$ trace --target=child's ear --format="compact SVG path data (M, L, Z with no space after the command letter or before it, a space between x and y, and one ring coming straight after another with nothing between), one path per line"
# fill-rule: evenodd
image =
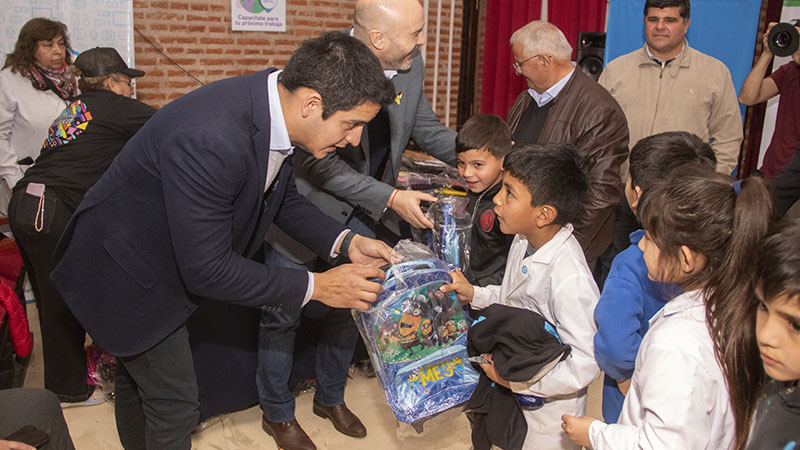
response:
M539 208L539 212L536 218L536 224L538 228L542 228L551 224L552 224L557 217L558 213L556 208L551 205L544 205Z
M684 245L680 247L679 257L680 261L680 270L685 275L690 275L702 269L705 265L705 256L692 250Z
M637 186L633 187L634 197L634 198L630 205L631 209L635 211L638 206L640 200L643 192L640 186Z

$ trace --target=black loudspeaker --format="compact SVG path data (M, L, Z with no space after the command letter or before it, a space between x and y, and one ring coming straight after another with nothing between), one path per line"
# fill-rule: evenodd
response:
M599 77L603 69L604 55L606 36L606 32L579 32L578 39L576 60L578 65L585 73L596 81Z

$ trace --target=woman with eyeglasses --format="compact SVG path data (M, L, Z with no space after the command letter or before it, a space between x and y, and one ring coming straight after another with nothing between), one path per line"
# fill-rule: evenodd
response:
M77 80L69 69L72 61L70 53L71 48L66 26L60 22L42 18L35 18L28 21L21 29L13 52L7 55L0 76L0 215L6 215L10 190L23 175L25 168L38 157L49 126L52 122L78 92Z
M75 71L80 78L78 82L81 92L51 123L45 137L40 141L41 155L14 187L9 207L9 223L31 276L38 307L42 334L45 387L56 393L64 406L97 404L104 400L103 392L87 383L86 356L84 345L86 334L48 278L56 262L53 256L58 241L87 190L98 181L129 139L139 130L155 111L152 107L131 98L131 80L145 73L129 67L114 49L97 47L81 53L75 61ZM105 310L97 314L112 314Z

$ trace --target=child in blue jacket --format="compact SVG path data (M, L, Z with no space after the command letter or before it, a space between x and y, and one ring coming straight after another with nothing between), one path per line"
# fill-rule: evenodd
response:
M594 314L598 329L594 339L595 357L599 366L605 373L602 401L602 412L606 423L616 423L634 370L634 364L642 338L648 329L650 319L660 310L667 300L677 295L678 287L649 280L642 250L637 246L645 231L640 229L630 234L631 246L615 257ZM688 164L705 164L713 169L716 161L710 145L694 135L686 132L665 132L642 139L631 149L629 173L624 192L635 215L641 194L657 180L664 178L675 169Z

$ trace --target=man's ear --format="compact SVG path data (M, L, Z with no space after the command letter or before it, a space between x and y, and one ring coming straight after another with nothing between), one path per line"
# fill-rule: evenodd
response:
M681 272L685 275L690 275L702 269L705 265L705 256L692 250L688 246L682 245L679 252L680 268Z
M633 201L629 206L633 209L635 210L637 208L642 195L642 191L641 187L637 186L635 186L634 188L633 186L634 197Z
M551 205L545 205L541 206L535 220L537 228L542 228L551 224L552 224L557 217L558 213L556 208Z
M320 94L314 90L306 88L304 89L302 102L301 109L301 113L303 118L308 118L314 111L319 110L320 114L322 110L322 102Z
M385 34L379 30L374 29L369 32L368 37L369 35L369 41L372 47L379 51L384 50L388 43Z

